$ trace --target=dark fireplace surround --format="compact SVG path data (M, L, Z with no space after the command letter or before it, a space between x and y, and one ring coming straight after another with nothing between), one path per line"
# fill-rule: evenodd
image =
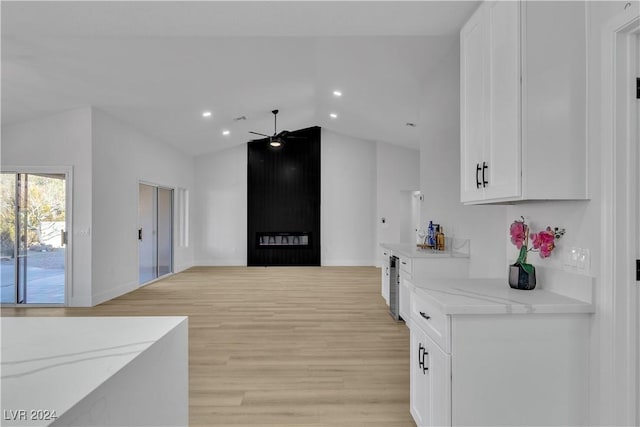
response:
M289 133L290 138L279 147L272 147L267 139L248 142L248 165L247 266L320 266L320 127L312 127Z

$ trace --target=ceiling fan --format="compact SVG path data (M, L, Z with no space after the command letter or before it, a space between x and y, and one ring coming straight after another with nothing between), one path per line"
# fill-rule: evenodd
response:
M290 136L291 132L287 130L283 130L278 133L277 130L277 115L279 111L276 109L271 111L274 116L274 131L273 135L268 135L261 133L250 131L248 132L250 133L268 138L271 146L276 147L281 146L283 142L288 139L304 139L303 137L299 137L291 135Z

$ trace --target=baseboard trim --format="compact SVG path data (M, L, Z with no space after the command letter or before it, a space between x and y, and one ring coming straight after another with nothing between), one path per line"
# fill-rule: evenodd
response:
M139 288L140 286L137 282L131 282L106 291L99 294L93 295L92 300L92 306L96 306L100 304L131 292Z

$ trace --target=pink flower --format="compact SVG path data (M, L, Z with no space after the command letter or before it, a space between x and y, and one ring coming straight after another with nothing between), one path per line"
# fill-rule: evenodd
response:
M532 245L534 249L538 249L541 258L549 257L551 253L555 246L554 244L555 236L553 231L548 226L547 229L539 232L540 233L532 233L530 236L532 240Z
M515 221L511 224L510 229L511 241L519 250L523 246L526 235L526 227L524 223L525 222Z

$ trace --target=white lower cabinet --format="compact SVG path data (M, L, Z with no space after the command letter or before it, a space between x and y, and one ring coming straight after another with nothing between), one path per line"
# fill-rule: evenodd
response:
M589 313L553 313L537 312L533 306L525 313L510 312L510 302L492 297L483 297L478 291L466 294L483 304L493 300L505 303L506 311L499 314L472 313L473 306L464 306L465 314L445 314L437 300L426 297L424 293L413 291L411 296L410 327L410 411L418 426L579 426L588 424L588 395ZM523 293L522 298L536 295Z

